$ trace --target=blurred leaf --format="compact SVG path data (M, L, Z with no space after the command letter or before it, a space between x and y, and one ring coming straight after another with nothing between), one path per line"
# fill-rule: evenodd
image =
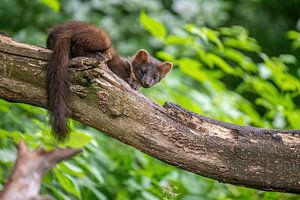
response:
M62 192L58 190L54 187L51 187L52 192L55 194L56 199L63 200L72 200L72 198Z
M198 68L202 66L202 65L199 61L189 58L182 58L178 60L177 61L181 68L185 68L193 70L200 69Z
M100 184L104 182L104 178L100 171L96 169L99 169L97 168L92 165L87 164L86 162L87 161L82 158L78 157L76 159L76 163L77 163L84 169L85 173L89 172L97 182L97 183L101 183Z
M79 188L76 183L69 175L65 174L62 173L57 170L54 170L56 176L59 182L63 188L67 191L71 193L80 199L81 199L81 194Z
M220 57L214 54L209 53L208 55L207 53L207 59L211 60L215 65L221 68L225 72L229 74L234 74L235 72L235 70Z
M92 183L87 183L89 184L85 184L84 187L85 187L92 191L92 192L96 197L97 199L102 200L108 200L108 198L100 191L99 190L97 187L92 187L92 185L91 187ZM83 199L88 199L88 200L91 198L86 198L85 196L85 192L83 195Z
M226 48L224 51L224 55L228 58L236 62L244 69L251 72L255 72L257 71L257 67L253 61L252 60L252 59L244 55L240 52L236 50L230 48Z
M283 61L282 62L286 63L287 64L295 64L296 62L296 57L292 55L288 54L281 54L280 56L279 54L279 59Z
M296 31L288 31L287 33L287 37L290 39L295 39L293 40L298 39L300 38L300 33Z
M299 129L300 127L300 122L299 124L300 116L300 109L298 109L296 110L287 111L286 114L288 120L291 125L292 128L295 129Z
M53 11L58 12L60 9L60 1L58 0L41 0L41 2L53 10Z
M158 51L156 54L158 58L162 58L160 59L165 60L175 63L176 61L177 60L173 57L174 56L164 51Z
M58 165L61 171L65 171L64 172L73 176L83 176L84 174L83 170L75 165L69 162L65 161L66 162L63 162Z
M241 36L246 37L248 36L248 32L244 27L240 26L233 26L229 27L222 27L219 29L221 34L226 36L239 37Z
M296 31L288 31L287 33L287 37L293 41L292 43L292 47L296 49L299 48L300 48L300 33Z
M155 37L162 40L166 37L167 32L165 26L163 24L156 20L150 17L143 11L140 14L140 22L146 30L147 30Z
M273 103L276 104L277 99L274 98L274 96L278 97L279 96L279 92L275 86L269 82L267 82L257 78L249 78L248 80L255 91L263 97Z
M219 38L219 33L216 31L214 31L206 27L202 27L204 28L201 28L201 31L207 36L208 40L212 42L217 45L217 46L222 52L224 49L224 47L220 39Z
M199 28L192 24L187 24L186 26L185 24L185 29L191 33L196 35L200 37L203 41L208 42L208 38L206 34Z
M67 143L66 143L61 146L68 146L74 148L81 148L85 146L90 143L93 138L89 135L83 132L76 131L72 131L70 135L70 137Z
M300 81L296 78L290 74L287 73L287 66L278 58L269 58L268 56L264 55L262 55L265 65L272 71L273 79L278 87L284 91L291 91L300 90Z
M181 71L185 73L199 81L202 82L206 80L207 80L207 74L202 70L200 70L200 67L203 65L197 61L190 58L182 58L176 61L178 62Z
M143 199L148 200L158 200L160 199L156 197L150 193L146 191L143 191L141 195L142 195Z
M165 42L167 42L165 43L170 45L174 44L181 45L185 45L189 44L192 40L192 38L190 37L181 37L183 36L170 35L169 37L168 35Z
M208 58L210 57L207 56L208 53L202 49L198 49L197 52L198 55L203 63L205 63L208 67L212 68L214 64L212 60Z
M229 38L229 37L224 39L224 44L225 44L231 47L248 51L259 52L261 49L259 45L257 45L255 41L252 41L248 39L239 40L241 39Z

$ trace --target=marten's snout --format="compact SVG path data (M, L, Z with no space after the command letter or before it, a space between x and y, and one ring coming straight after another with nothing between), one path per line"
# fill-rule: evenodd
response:
M143 81L143 86L146 87L150 87L151 86L151 82L147 80Z

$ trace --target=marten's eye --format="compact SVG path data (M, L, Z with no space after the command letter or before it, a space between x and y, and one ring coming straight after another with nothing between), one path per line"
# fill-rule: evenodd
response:
M144 75L145 74L145 70L141 68L139 68L139 71L138 71L140 75Z
M157 80L159 78L158 74L154 74L153 77L154 80Z

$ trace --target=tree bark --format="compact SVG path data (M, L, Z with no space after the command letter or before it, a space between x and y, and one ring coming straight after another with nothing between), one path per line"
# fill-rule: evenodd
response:
M191 112L171 103L167 103L162 107L156 104L138 92L131 90L127 84L113 74L107 67L105 63L86 58L78 58L72 60L70 71L71 88L73 92L71 107L72 113L70 117L95 128L122 142L132 146L147 154L177 167L223 182L265 190L300 193L300 130L274 130L235 125L207 118ZM13 102L21 102L46 108L46 98L44 78L44 68L51 51L43 48L17 43L6 37L0 37L0 98Z

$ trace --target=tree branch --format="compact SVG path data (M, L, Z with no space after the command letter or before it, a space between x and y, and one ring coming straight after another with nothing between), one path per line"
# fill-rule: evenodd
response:
M40 196L39 193L42 178L45 172L56 164L62 160L67 159L80 152L82 150L69 148L65 149L56 149L51 151L47 151L42 148L40 148L34 151L29 151L25 145L24 141L20 141L18 148L18 153L13 172L8 181L4 186L4 190L0 192L0 199L3 200L40 200L44 199L45 200L53 199L50 197L44 196Z
M235 125L218 121L197 115L171 103L167 103L162 107L156 104L138 92L131 90L129 86L107 69L105 63L86 58L73 60L70 70L73 95L71 107L73 113L70 117L95 128L158 159L186 170L224 182L265 190L300 193L300 131L289 131L262 129ZM5 37L0 37L0 98L13 102L21 102L42 107L46 107L46 99L44 77L44 68L51 51L38 47L17 43Z

